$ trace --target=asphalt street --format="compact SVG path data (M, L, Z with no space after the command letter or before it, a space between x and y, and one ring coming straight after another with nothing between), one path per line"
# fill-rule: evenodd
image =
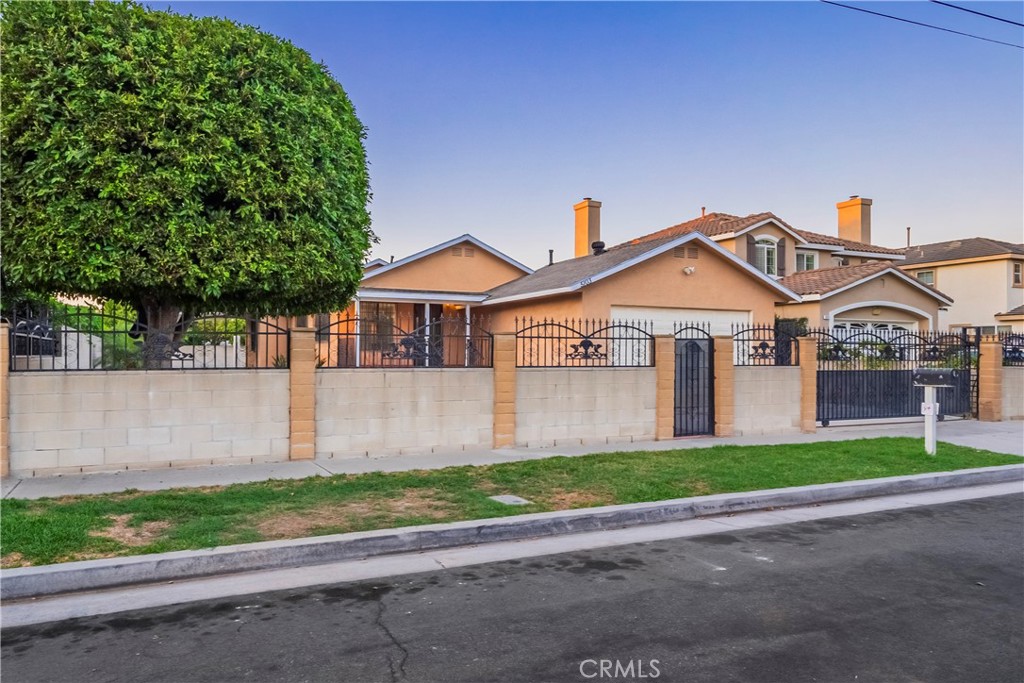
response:
M725 533L486 564L378 580L264 594L3 630L0 662L5 683L27 681L475 681L603 681L616 680L785 682L814 681L980 683L1024 680L1024 497L1017 494Z

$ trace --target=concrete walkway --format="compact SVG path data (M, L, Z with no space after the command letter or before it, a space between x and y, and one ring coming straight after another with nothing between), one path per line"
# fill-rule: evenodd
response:
M275 479L296 479L337 474L356 474L377 471L391 472L465 465L480 465L564 456L573 456L616 451L665 450L708 447L718 445L767 445L904 436L923 438L923 423L917 420L897 423L819 428L816 434L730 437L726 438L700 437L599 445L442 452L428 454L369 458L324 459L267 464L212 466L181 469L139 470L108 473L18 479L9 478L2 481L2 497L31 499L57 496L121 492L128 489L152 491L180 487L217 486ZM1024 421L986 423L970 420L950 420L938 423L938 439L945 442L1024 457Z

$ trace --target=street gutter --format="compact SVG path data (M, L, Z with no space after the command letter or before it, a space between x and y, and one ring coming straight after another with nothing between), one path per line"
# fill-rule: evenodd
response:
M226 574L313 565L385 555L615 529L760 510L960 487L1024 481L1024 463L991 467L815 485L530 514L510 517L377 530L281 541L273 541L196 550L75 562L0 571L0 600L14 600L131 585L173 581Z

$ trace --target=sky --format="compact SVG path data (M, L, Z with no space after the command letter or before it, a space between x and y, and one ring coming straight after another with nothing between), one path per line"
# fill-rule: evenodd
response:
M573 204L587 196L602 201L602 239L610 245L714 211L740 215L771 211L796 228L836 235L836 203L852 195L873 198L873 243L904 247L908 225L915 244L978 236L1024 242L1024 50L933 30L817 2L502 3L202 2L149 3L150 7L197 15L224 16L289 40L326 65L351 98L364 125L373 199L370 208L377 243L371 256L397 259L467 232L531 267L573 256ZM1024 29L928 2L845 3L1024 46ZM1024 24L1024 2L952 2Z

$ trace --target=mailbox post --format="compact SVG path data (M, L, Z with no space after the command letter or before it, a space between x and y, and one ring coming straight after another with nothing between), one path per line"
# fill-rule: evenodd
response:
M939 405L936 400L936 390L940 387L951 387L957 371L949 368L918 368L913 371L913 380L914 386L924 387L924 401L921 406L921 413L925 418L925 450L928 455L936 455L936 441L937 419L940 409Z

